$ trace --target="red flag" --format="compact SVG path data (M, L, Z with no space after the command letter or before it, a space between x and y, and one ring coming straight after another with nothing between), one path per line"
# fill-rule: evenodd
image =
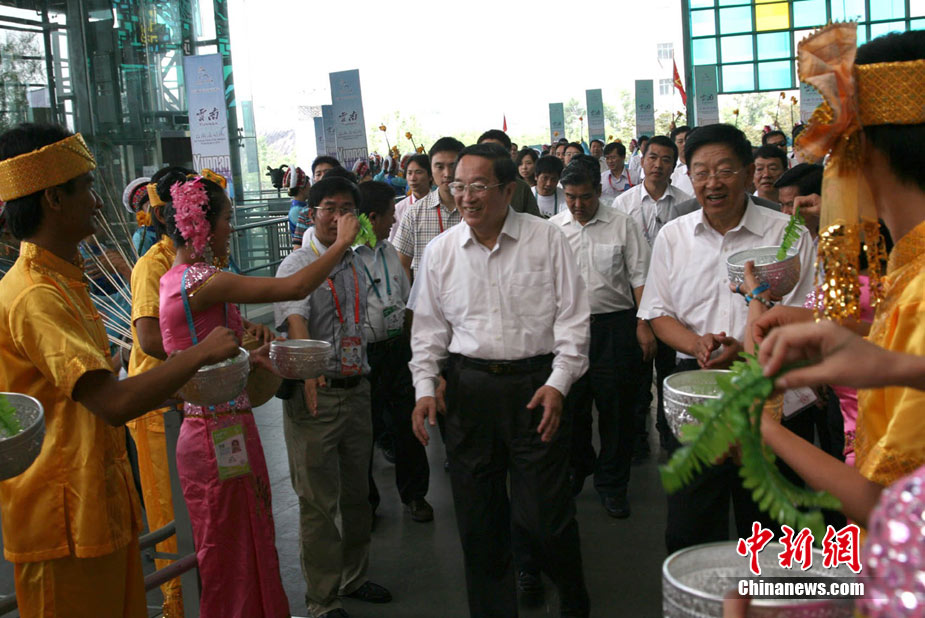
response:
M677 68L676 61L673 60L673 79L674 87L679 91L682 98L683 105L686 105L687 97Z
M503 115L503 126L502 130L505 132L507 132L507 128L506 115Z

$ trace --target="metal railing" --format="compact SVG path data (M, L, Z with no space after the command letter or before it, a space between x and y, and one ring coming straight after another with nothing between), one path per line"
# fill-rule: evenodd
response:
M276 217L267 219L265 214L253 222L235 226L232 249L235 260L241 273L274 276L278 265L292 250L292 239L289 230L288 216Z

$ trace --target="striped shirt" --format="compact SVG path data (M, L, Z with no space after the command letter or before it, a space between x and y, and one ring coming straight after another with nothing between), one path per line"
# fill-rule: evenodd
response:
M398 231L393 244L399 253L412 258L411 271L415 273L425 248L430 241L444 231L456 225L461 219L461 213L455 208L449 209L440 202L439 191L433 191L407 208L401 220Z

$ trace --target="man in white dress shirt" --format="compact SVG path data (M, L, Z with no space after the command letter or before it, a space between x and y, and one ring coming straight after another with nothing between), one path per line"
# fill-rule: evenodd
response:
M645 174L642 165L643 158L645 153L646 145L649 139L649 137L645 135L640 135L637 141L638 146L636 151L631 156L628 164L630 176L640 183Z
M450 476L464 556L470 616L518 616L511 545L512 524L529 533L538 560L559 589L561 616L589 616L589 602L585 587L574 504L567 479L572 419L562 413L564 395L588 367L589 308L586 290L565 236L549 222L509 209L517 171L507 151L494 143L466 147L460 154L452 190L464 221L430 243L420 266L412 295L412 372L418 401L412 416L415 432L425 445L436 420L438 403L435 393L442 368L446 370L446 442ZM506 492L510 473L511 499Z
M694 194L693 187L689 177L684 151L687 135L691 132L691 128L685 124L672 130L669 137L676 145L678 152L678 160L674 171L671 176L671 185L691 195Z
M636 319L636 305L641 298L648 268L650 248L635 222L622 212L600 204L601 187L597 173L597 160L587 156L594 170L582 166L583 160L574 159L564 172L562 178L568 209L550 220L565 233L575 254L582 277L587 285L591 314L590 369L573 387L566 401L566 410L573 418L572 462L574 481L583 483L585 476L594 472L594 485L608 514L616 518L626 518L631 514L627 493L635 433L635 408L644 357L651 361L656 348L655 338L648 322ZM597 406L600 452L596 458L592 444L592 402ZM576 483L572 492L581 487Z
M754 174L751 147L743 133L730 125L719 124L696 128L687 139L686 154L692 181L701 209L667 223L656 239L639 314L649 320L658 337L678 351L678 370L726 369L742 350L748 310L740 296L729 291L725 261L729 255L748 248L780 244L789 217L756 205L746 193L746 180ZM666 541L669 553L694 544L727 539L730 498L735 506L735 523L739 536L748 536L753 520L769 524L771 519L761 512L738 476L738 468L729 460L700 472L689 486L669 496ZM804 230L795 246L800 256L802 271L799 283L783 302L800 306L813 285L813 244ZM680 446L671 435L671 451Z
M651 247L664 224L668 222L671 209L678 204L684 202L692 197L669 182L669 175L675 168L678 152L675 142L664 136L655 136L646 142L642 165L646 172L644 180L615 199L612 206L630 216L637 223ZM654 370L657 380L656 386L657 400L656 425L659 432L661 447L668 448L664 433L669 431L664 415L662 380L674 369L674 351L660 340L654 362L649 362L639 384L640 390L637 412L637 456L643 458L649 454L648 433L648 421L652 399L651 390L652 374Z
M607 145L604 150L604 162L608 170L602 172L600 181L602 188L601 201L606 205L612 205L615 199L626 191L633 187L634 183L625 164L626 150L625 146L619 142L614 142Z

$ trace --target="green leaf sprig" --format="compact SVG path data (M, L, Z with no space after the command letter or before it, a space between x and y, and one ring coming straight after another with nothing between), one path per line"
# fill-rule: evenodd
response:
M799 211L799 208L796 208L791 216L785 229L781 244L776 255L776 260L781 261L787 258L788 251L799 238L801 233L800 227L806 225L805 221Z
M701 423L682 426L681 434L682 446L660 470L663 485L670 494L688 484L699 470L719 460L736 444L741 450L741 465L739 472L745 486L761 509L780 523L797 529L809 528L817 540L821 540L826 530L821 509L841 509L839 501L826 492L816 492L795 486L783 476L775 464L775 455L762 441L760 427L764 402L772 394L775 377L765 377L756 356L746 354L744 359L733 363L730 374L718 377L717 382L722 394L719 398L689 408L689 413ZM787 367L782 373L795 367Z
M22 428L14 407L4 395L0 394L0 434L4 437L11 437L21 432Z
M371 222L366 214L362 214L358 216L360 228L354 243L354 246L368 244L374 248L378 241Z

